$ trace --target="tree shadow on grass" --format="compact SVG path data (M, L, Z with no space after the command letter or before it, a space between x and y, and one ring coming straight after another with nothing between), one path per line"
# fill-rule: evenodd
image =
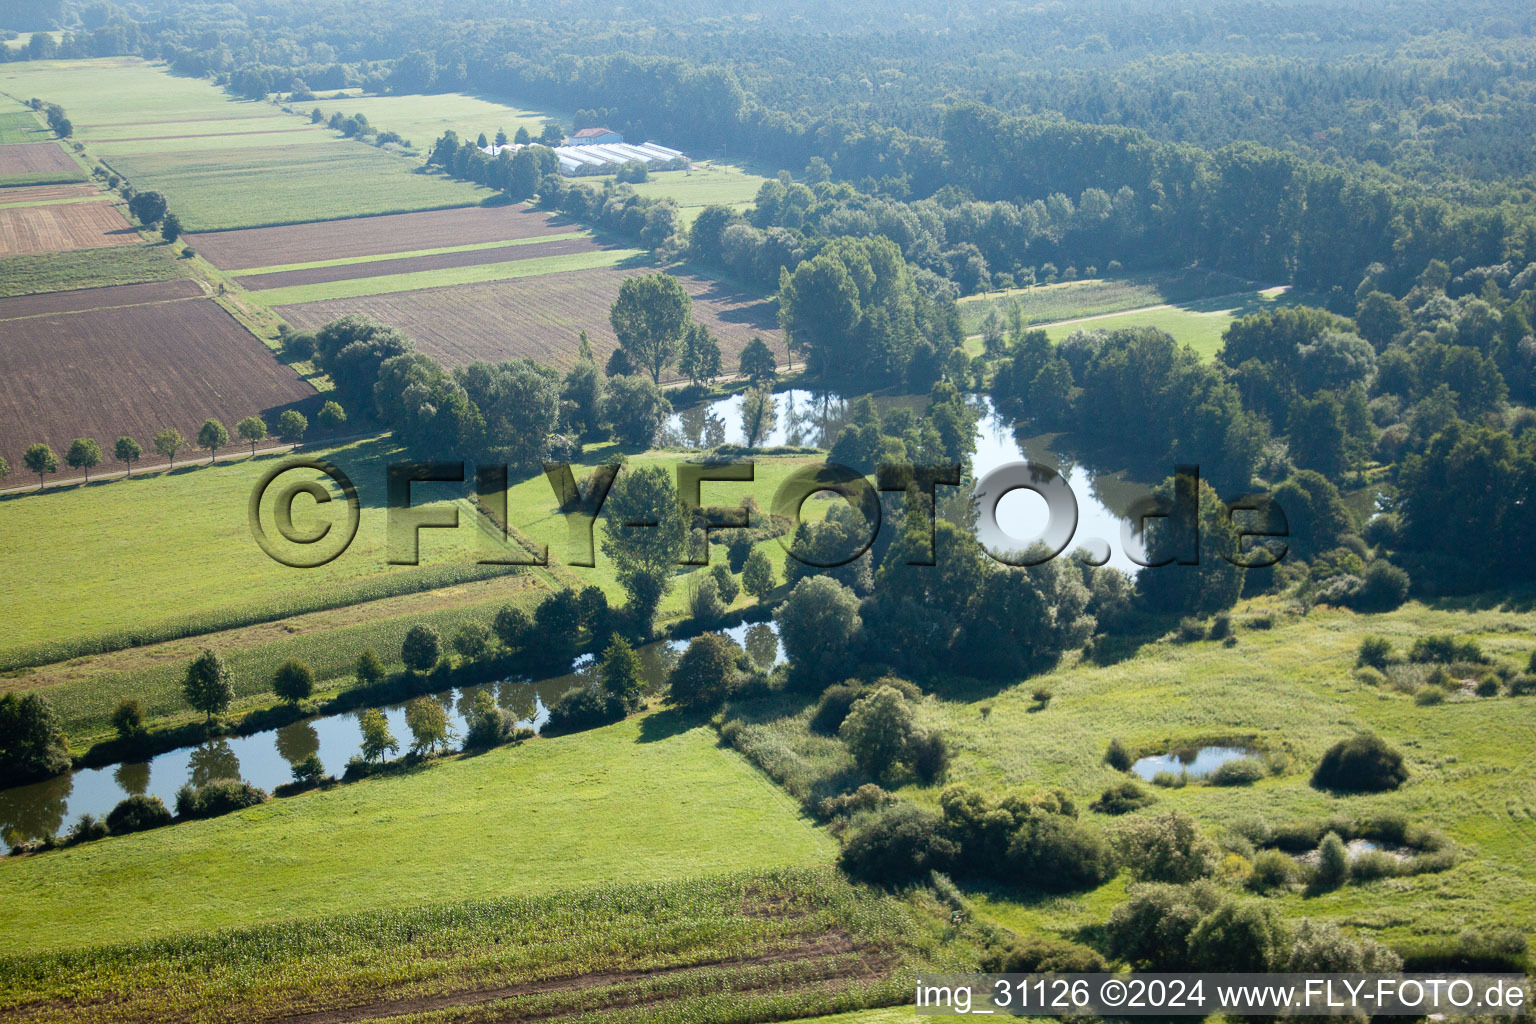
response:
M679 708L668 708L648 715L641 719L637 743L648 743L662 741L684 733L707 723L709 715L705 712L686 710Z

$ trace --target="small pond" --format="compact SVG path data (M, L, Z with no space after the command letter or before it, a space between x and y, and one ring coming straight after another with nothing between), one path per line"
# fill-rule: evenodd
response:
M970 396L978 418L971 475L978 480L999 466L1027 459L1056 468L1074 492L1078 506L1078 525L1069 549L1086 546L1110 554L1107 564L1133 575L1140 567L1127 555L1124 525L1131 504L1151 489L1115 473L1099 473L1085 466L1053 435L1019 439L1009 419L997 413L989 396ZM835 393L793 389L776 393L777 425L759 444L829 448L853 416L854 402ZM708 449L724 444L745 445L741 416L743 396L735 395L673 413L664 427L659 441L668 446ZM1041 536L1047 524L1045 501L1033 492L1015 489L998 502L998 523L1010 537L1025 539ZM874 396L872 400L882 415L903 407L920 415L928 402L924 395Z
M0 837L7 845L62 833L87 812L103 819L126 795L139 794L159 796L174 811L175 794L185 783L203 784L217 778L239 778L268 791L292 779L292 765L315 753L329 774L338 776L362 745L359 721L363 708L347 712L314 717L279 728L168 751L149 760L81 770L0 792ZM596 674L595 658L586 654L576 660L570 673L533 681L511 679L445 691L432 695L445 709L451 729L461 738L465 730L464 715L480 692L489 692L499 705L516 716L520 725L540 730L548 719L547 705L571 687L589 682ZM766 669L785 661L774 623L742 623L723 631ZM659 641L637 648L645 677L652 687L662 684L687 640ZM402 752L411 744L403 704L381 706Z
M1223 764L1255 756L1255 751L1246 748L1222 746L1208 746L1203 748L1176 751L1165 754L1140 758L1131 766L1131 771L1144 781L1150 781L1159 774L1165 772L1178 776L1182 775L1192 780L1205 778Z

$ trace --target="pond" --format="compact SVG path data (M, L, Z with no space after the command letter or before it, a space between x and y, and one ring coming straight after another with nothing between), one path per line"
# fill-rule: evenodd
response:
M988 396L968 396L978 417L971 474L978 480L997 467L1027 459L1054 468L1073 490L1078 506L1078 524L1068 551L1081 547L1095 548L1101 558L1107 551L1109 565L1133 575L1141 568L1127 553L1128 542L1141 555L1139 543L1127 538L1126 520L1131 504L1151 491L1147 486L1128 480L1123 474L1098 472L1082 464L1070 448L1060 443L1060 435L1017 438L1011 421L997 412ZM853 416L854 401L835 393L792 389L776 393L777 417L775 428L759 443L765 447L784 445L828 448ZM708 449L724 444L745 445L741 419L743 396L738 394L673 413L663 428L660 441L667 446ZM1022 488L1004 495L997 505L998 523L1010 537L1025 540L1043 535L1048 521L1044 499ZM871 397L882 416L901 407L920 415L927 403L925 395Z
M1182 775L1192 780L1204 778L1226 763L1253 757L1255 752L1246 748L1222 746L1208 746L1196 749L1178 750L1166 754L1143 757L1134 762L1130 770L1144 781L1150 781L1159 774L1166 772L1176 776Z
M173 811L176 792L186 783L202 784L218 778L238 778L267 790L292 780L292 765L315 753L329 774L340 776L347 761L361 750L360 709L310 718L283 727L172 750L145 761L81 770L0 792L0 837L8 844L62 833L87 813L103 818L127 795L138 794L159 796ZM594 680L597 669L592 654L577 659L570 673L533 681L511 679L445 691L432 695L445 709L451 729L461 738L465 730L464 715L480 692L489 692L500 706L516 716L520 725L540 730L546 722L548 704L571 687ZM785 661L774 623L739 624L723 631L765 669ZM645 678L653 688L662 684L687 640L659 641L637 648ZM403 703L381 707L403 752L411 743Z

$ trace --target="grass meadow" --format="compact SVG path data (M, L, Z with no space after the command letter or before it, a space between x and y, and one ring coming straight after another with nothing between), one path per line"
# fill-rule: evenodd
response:
M133 58L15 63L0 66L0 91L21 99L36 96L65 107L75 126L75 137L138 188L162 191L188 231L205 231L471 205L492 194L489 190L433 174L417 173L417 163L336 135L260 101L236 100L206 80L169 74L162 66Z
M58 253L24 254L0 258L0 298L55 291L167 280L189 276L166 246L112 246Z
M959 300L962 328L967 335L979 334L990 312L995 311L1005 327L1011 308L1017 305L1027 325L1036 325L1169 303L1182 302L1252 290L1253 284L1229 275L1199 270L1176 270L1062 282L968 296Z
M1526 930L1536 917L1536 873L1528 854L1536 835L1536 763L1529 754L1536 732L1536 698L1456 696L1441 706L1421 706L1405 694L1360 683L1352 676L1359 641L1366 635L1387 636L1402 655L1415 638L1432 632L1474 637L1496 661L1523 666L1531 653L1536 619L1525 605L1464 610L1412 603L1393 613L1366 616L1318 608L1303 617L1259 603L1235 610L1238 643L1156 641L1114 664L1077 663L1010 687L993 690L959 681L926 702L925 714L944 730L956 754L949 781L977 784L994 792L1064 786L1085 804L1123 776L1101 762L1111 737L1144 754L1222 739L1241 739L1289 764L1284 773L1248 787L1189 786L1154 790L1159 801L1145 814L1178 807L1216 832L1255 818L1273 825L1400 812L1411 821L1443 832L1468 856L1448 872L1349 885L1319 897L1285 896L1280 901L1287 916L1332 918L1391 942L1425 934L1454 935L1469 923L1501 923ZM1313 767L1330 744L1361 731L1373 731L1404 752L1412 776L1396 793L1340 797L1315 790L1307 782ZM1123 878L1091 893L1040 899L997 893L982 897L999 923L1023 931L1042 929L1066 935L1103 920L1123 893ZM1038 686L1055 694L1043 710L1030 695ZM909 793L919 800L937 800L938 788ZM1272 629L1247 625L1271 620Z
M238 445L225 449L218 464L208 465L207 454L184 449L175 469L0 499L0 557L13 568L7 580L12 607L0 629L0 665L39 664L100 650L209 631L504 573L508 568L475 564L492 551L461 488L449 485L417 485L416 502L449 501L459 509L461 530L424 532L419 566L387 564L385 476L387 462L403 457L388 440L368 440L330 449L316 448L303 453L335 462L356 483L362 507L357 535L346 552L322 568L296 569L270 559L253 539L246 506L259 477L286 456L242 457ZM294 503L298 529L329 522L339 537L345 522L345 503L338 499L322 508L306 497ZM268 491L263 520L272 531L271 504L277 491L296 479L317 476L302 470ZM43 551L36 547L38 537L72 538Z
M509 139L523 126L537 139L547 120L558 120L569 130L569 118L557 114L512 106L484 98L457 93L431 95L357 96L309 101L295 101L290 104L296 112L306 114L318 107L327 120L336 112L348 117L361 112L375 129L393 131L410 141L414 147L425 152L445 131L453 130L463 139L474 142L481 132L493 141L499 128L504 129Z
M353 1020L425 1012L426 1019L705 1020L723 1022L814 1018L827 1024L883 1024L911 1011L893 1008L819 1016L824 1012L903 1001L914 969L960 969L973 958L973 946L944 932L922 896L895 897L857 888L827 869L782 869L706 877L682 882L628 882L572 891L556 883L537 893L344 915L298 927L278 924L183 940L147 940L92 951L89 957L63 952L0 962L0 1010L13 1010L39 1021L99 1021L275 1019L319 1009Z
M665 711L566 737L541 739L392 775L273 801L238 813L0 863L0 953L34 952L442 901L539 894L551 889L688 878L737 870L828 864L836 843L800 816L793 802L739 756L718 746L712 729Z
M1059 341L1078 330L1109 330L1140 327L1155 327L1167 332L1182 344L1193 348L1204 359L1213 359L1221 347L1223 334L1228 326L1241 317L1280 305L1297 304L1315 300L1287 289L1271 288L1242 295L1183 302L1164 308L1093 317L1076 321L1050 324L1045 329L1052 341Z

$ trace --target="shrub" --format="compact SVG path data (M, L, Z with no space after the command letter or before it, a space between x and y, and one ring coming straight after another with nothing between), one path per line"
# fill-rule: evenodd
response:
M109 833L108 825L87 812L69 830L64 840L65 845L72 846L105 838Z
M595 727L624 719L626 712L624 701L592 687L577 686L567 690L550 705L546 729L551 733L571 732Z
M720 596L718 585L712 576L706 575L701 579L696 579L690 587L688 597L689 613L696 623L711 625L718 622L726 611L726 604Z
M1032 698L1035 702L1043 707L1049 703L1053 697L1053 691L1045 687L1036 687L1032 693Z
M1069 941L1042 937L1030 937L1016 942L1005 950L991 956L983 962L983 968L992 973L1094 973L1106 971L1108 967L1102 956L1090 947Z
M1448 663L1455 662L1484 663L1488 660L1475 640L1461 640L1445 635L1434 635L1416 639L1410 650L1409 659L1414 662L1427 662Z
M1104 759L1105 763L1119 771L1125 772L1130 770L1134 762L1132 754L1118 738L1113 738L1108 745Z
M1368 666L1361 666L1354 670L1353 677L1356 681L1363 685L1379 688L1388 682L1387 677L1376 668Z
M107 816L106 826L113 836L148 830L171 824L173 816L158 796L132 795L118 803Z
M1497 695L1499 691L1499 679L1495 676L1490 675L1480 678L1474 690L1479 697L1492 697Z
M1283 970L1294 973L1326 974L1337 973L1396 973L1402 969L1402 959L1391 950L1368 938L1351 939L1333 922L1319 923L1304 919L1295 931Z
M408 631L402 644L402 661L408 669L420 673L428 672L436 666L441 657L442 651L441 637L434 628L424 625L415 625Z
M1393 648L1391 643L1387 638L1376 636L1367 636L1362 639L1359 646L1356 665L1372 668L1383 673L1392 659Z
M1152 817L1132 820L1121 833L1120 850L1127 865L1139 880L1180 883L1192 881L1209 876L1215 869L1218 853L1215 845L1202 835L1193 819L1182 811L1173 811Z
M1232 633L1232 622L1230 612L1225 611L1218 613L1213 619L1207 637L1212 640L1224 640L1230 637Z
M1262 850L1255 855L1252 862L1252 869L1246 883L1249 888L1258 892L1267 892L1288 887L1295 881L1297 873L1297 865L1291 857L1277 850Z
M477 620L469 620L462 624L453 636L451 643L456 653L464 660L472 662L484 657L490 648L491 638L491 631L485 624Z
M301 660L288 660L279 666L273 677L273 691L281 700L293 704L297 704L311 696L314 686L314 675L309 666Z
M867 783L860 786L853 792L823 799L817 807L819 817L824 820L839 816L849 816L861 811L874 810L895 802L897 798L876 784Z
M1402 951L1404 970L1411 972L1460 972L1521 973L1527 970L1528 943L1524 934L1513 928L1465 929L1453 941L1447 938L1433 939L1407 946Z
M946 741L938 731L926 730L913 734L908 746L908 756L913 773L922 784L930 785L942 780L946 775L950 760L950 754Z
M1236 760L1225 762L1207 776L1207 780L1210 784L1218 786L1230 786L1249 785L1260 780L1267 774L1263 765L1250 757Z
M10 693L0 696L0 779L7 784L55 775L68 770L71 764L67 740L50 703L41 694L34 692L21 695Z
M1191 616L1180 619L1176 636L1177 640L1182 643L1190 643L1199 641L1206 638L1207 632L1207 627L1201 619Z
M124 698L118 704L112 714L112 725L121 739L128 740L142 736L145 730L143 710L138 701L130 698Z
M870 691L856 683L835 684L824 690L815 708L808 727L814 732L824 735L836 735L854 702Z
M291 766L291 771L294 782L302 786L310 786L319 783L325 776L324 766L317 754L311 753Z
M722 564L716 564L709 570L711 579L715 582L720 600L727 606L731 605L741 593L741 586L728 565Z
M514 655L522 652L532 632L533 626L531 618L521 609L515 606L507 605L498 610L493 619L493 630L498 640L507 652Z
M1203 971L1227 973L1266 973L1285 955L1285 932L1274 907L1252 900L1240 900L1222 904L1200 921L1189 937L1190 965Z
M370 648L360 653L355 663L354 672L356 680L359 686L367 687L375 685L385 677L385 667L375 652Z
M1118 866L1113 850L1101 831L1064 815L1035 814L1028 817L1010 842L1007 851L1007 862L1018 884L1048 891L1061 891L1096 887L1114 876Z
M1156 772L1151 780L1154 786L1165 788L1183 788L1188 782L1188 775L1182 772L1176 773L1166 770Z
M1352 606L1365 612L1386 612L1398 608L1407 600L1411 585L1409 575L1403 570L1384 560L1379 559L1372 562L1366 567L1360 586L1353 597Z
M1381 851L1368 851L1354 858L1349 865L1349 876L1354 881L1364 883L1402 874L1402 863L1396 858Z
M1156 801L1155 796L1145 790L1135 782L1127 781L1105 789L1099 799L1089 806L1095 812L1112 815L1121 815L1150 805Z
M178 792L176 798L176 815L182 818L195 819L216 817L263 803L269 798L266 792L240 780L232 779L217 779L199 787L184 785Z
M1115 907L1105 928L1109 953L1138 969L1155 970L1187 970L1189 966L1189 939L1199 922L1219 905L1222 892L1208 881L1190 885L1146 884L1132 886L1127 901Z
M1431 684L1420 688L1414 695L1415 703L1421 706L1430 706L1443 704L1447 698L1448 692L1443 686Z
M466 731L464 745L466 750L487 749L508 741L515 726L513 716L499 706L489 690L482 690L476 694L466 715Z
M907 803L898 803L887 808L861 829L855 832L839 856L839 864L849 875L872 883L892 885L911 881L922 877L932 870L944 870L959 852L957 845L943 834L942 823L936 815Z
M1377 792L1396 789L1408 778L1402 755L1373 734L1362 734L1337 743L1327 751L1312 775L1311 783L1315 788L1347 792Z
M735 661L740 649L726 637L717 633L705 633L693 639L669 676L669 703L692 708L705 708L717 706L729 697L736 677Z
M860 771L881 780L895 777L908 763L908 749L914 733L912 713L901 693L889 686L882 686L872 693L855 701L838 731Z
M1341 885L1347 880L1349 873L1349 856L1347 848L1337 832L1330 831L1324 837L1318 849L1319 857L1317 868L1313 880L1313 886L1320 891L1328 891Z
M858 598L853 591L829 577L817 575L801 578L775 615L784 649L797 675L805 681L819 682L832 676L850 661L862 626Z
M1530 695L1536 692L1536 672L1530 672L1519 675L1509 683L1508 692L1511 697Z

